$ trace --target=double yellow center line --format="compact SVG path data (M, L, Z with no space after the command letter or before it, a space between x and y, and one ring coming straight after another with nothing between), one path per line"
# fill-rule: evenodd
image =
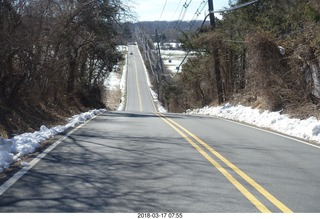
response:
M244 180L249 184L267 199L276 207L283 212L288 213L292 213L292 211L260 185L251 178L219 153L195 135L180 125L176 122L164 115L160 113L154 113L157 115L166 123L174 129L178 133L189 143L202 155L223 175L258 209L262 212L267 213L272 212L260 201L246 188L224 168L211 156L202 148L205 148L218 159L230 168Z
M134 57L133 56L133 60L135 68L136 83L138 95L139 101L139 109L141 113L143 111L142 102L141 94L140 90L139 81L137 67L136 62Z

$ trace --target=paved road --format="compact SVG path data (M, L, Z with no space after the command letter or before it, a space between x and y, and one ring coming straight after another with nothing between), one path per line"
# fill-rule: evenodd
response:
M128 100L125 112L107 112L97 117L77 130L54 149L0 196L0 212L206 212L210 213L221 212L245 212L249 213L262 212L320 212L320 176L319 165L320 149L314 146L229 121L205 116L191 116L179 114L156 114L146 83L144 70L141 66L141 60L136 46L130 46L129 51L133 51L133 55L129 55L128 66Z
M131 45L129 48L128 63L127 90L127 94L126 111L137 112L155 112L156 110L150 91L146 76L145 70L141 56L137 46Z

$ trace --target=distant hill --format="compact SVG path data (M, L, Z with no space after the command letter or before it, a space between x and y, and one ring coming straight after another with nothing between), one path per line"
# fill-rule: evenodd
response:
M127 38L128 41L133 41L135 37L135 28L137 27L141 30L147 35L154 41L157 41L155 40L156 30L158 33L158 35L162 35L162 40L166 42L178 42L179 40L180 35L184 32L197 31L201 26L203 22L202 20L199 20L195 21L146 21L134 23L125 23L123 28L122 28L124 32L124 35L130 38ZM204 23L206 26L209 22L208 21Z
M178 40L180 35L181 35L181 32L185 32L196 31L201 25L203 21L198 20L200 21L194 21L190 22L184 21L169 21L171 22L166 21L148 22L150 21L140 22L135 24L145 31L148 35L152 36L156 35L155 34L157 28L158 34L164 34L163 38L168 42L174 42Z

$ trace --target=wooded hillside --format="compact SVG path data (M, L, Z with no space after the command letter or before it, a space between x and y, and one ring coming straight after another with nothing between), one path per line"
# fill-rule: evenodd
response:
M5 131L0 132L0 136L4 137L11 133L16 133L37 128L42 124L59 122L59 118L63 118L86 108L99 108L104 106L101 100L101 92L103 79L116 62L122 57L116 50L117 23L126 12L121 0L105 1L82 0L77 1L69 0L0 0L0 129Z
M223 19L216 21L216 29L212 30L207 25L199 32L190 33L182 40L185 48L194 51L199 51L197 57L190 59L183 67L183 73L170 80L165 78L166 82L161 88L161 97L166 106L170 111L181 112L189 108L197 108L212 104L221 104L227 102L239 103L255 107L288 113L301 117L305 117L313 115L319 117L318 109L320 100L320 2L316 0L284 0L280 2L276 0L265 0L246 7L224 13ZM231 7L250 1L246 0L231 1Z

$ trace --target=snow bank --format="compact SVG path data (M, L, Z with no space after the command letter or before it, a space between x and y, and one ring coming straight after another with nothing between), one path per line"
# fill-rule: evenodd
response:
M123 69L122 76L120 82L118 82L120 86L121 94L121 100L120 104L118 108L118 111L123 111L125 106L126 99L125 95L126 97L126 86L127 70L127 53L125 56L125 66L124 64Z
M162 105L158 99L158 95L150 88L150 91L154 101L157 107L158 112L162 113L166 113L167 111Z
M63 132L69 128L72 128L77 126L92 118L96 115L105 111L105 109L98 110L94 110L76 115L68 119L68 123L63 126L57 126L52 128L48 128L43 125L40 128L40 130L32 133L25 133L14 137L10 139L6 139L0 138L0 174L5 169L9 167L11 163L18 161L20 158L32 153L39 147L42 142L58 134Z
M118 77L118 73L114 72L110 72L109 76L107 78L104 82L104 87L108 90L117 90L119 88Z
M121 93L121 101L119 106L117 110L121 111L125 110L126 94L126 90L127 66L128 58L126 53L125 58L125 65L123 66L123 70L121 80L116 79L115 77L111 77L111 76L106 79L105 84L106 85L112 89L115 87L120 87ZM143 61L143 66L145 70L147 79L147 82L150 89L151 94L156 105L158 112L164 113L167 112L163 106L161 104L158 99L158 95L153 91L148 72L144 63ZM128 50L126 46L122 46L123 51L127 51ZM139 49L137 45L136 45L139 54L142 60L143 60Z
M303 139L310 141L315 141L320 143L320 121L313 117L303 120L293 118L289 118L289 116L280 114L280 112L273 112L267 111L260 112L259 110L239 105L235 106L228 103L223 106L215 107L206 107L199 109L191 110L187 110L186 114L198 114L215 116L242 122L263 128L267 128L284 134Z

